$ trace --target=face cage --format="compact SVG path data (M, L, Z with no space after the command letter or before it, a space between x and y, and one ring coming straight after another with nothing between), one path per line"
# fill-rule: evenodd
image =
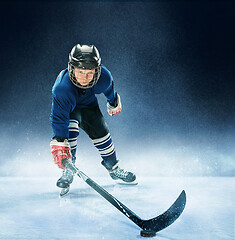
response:
M82 89L85 89L93 87L98 81L99 78L101 73L101 66L99 66L95 68L95 72L93 78L89 83L88 85L83 86L80 84L79 83L76 78L74 72L74 70L76 67L69 63L68 66L69 76L72 83L76 86Z

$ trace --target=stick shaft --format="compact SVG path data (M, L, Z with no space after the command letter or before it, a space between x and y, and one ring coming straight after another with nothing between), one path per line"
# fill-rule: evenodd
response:
M100 186L84 173L77 168L77 167L73 165L71 161L67 160L68 161L64 161L64 163L65 167L70 169L71 170L75 173L81 178L91 187L98 193L102 196L115 207L127 217L136 224L140 227L143 225L143 220L127 207L113 196Z

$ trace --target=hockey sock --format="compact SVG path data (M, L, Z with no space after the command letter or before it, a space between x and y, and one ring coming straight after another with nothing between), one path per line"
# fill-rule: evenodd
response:
M94 145L98 150L101 156L105 163L105 164L108 168L112 168L114 165L118 163L118 161L116 158L116 153L113 142L109 132L107 135L101 138L95 139L92 140L92 141Z
M77 141L77 138L79 134L79 128L78 121L74 119L70 119L69 126L68 125L69 131L69 138L68 140L70 145L72 156L72 161L74 165L76 158Z

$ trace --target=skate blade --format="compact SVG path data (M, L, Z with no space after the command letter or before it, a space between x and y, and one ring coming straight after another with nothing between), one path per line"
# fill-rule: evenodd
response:
M60 192L59 196L62 198L68 195L69 193L70 187L66 188L62 188Z
M114 180L117 184L122 185L137 185L138 183L136 180L132 182L125 182L119 179L115 180Z

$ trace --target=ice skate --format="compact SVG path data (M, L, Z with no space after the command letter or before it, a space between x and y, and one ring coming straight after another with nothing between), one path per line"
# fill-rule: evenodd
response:
M62 198L68 195L69 193L70 187L66 188L61 188L59 196Z
M58 180L56 185L58 186L56 187L62 188L64 189L69 188L70 185L73 181L74 176L73 172L69 169L65 169L64 168L63 173L60 179Z
M130 172L127 171L123 169L116 165L111 168L111 169L107 167L104 161L101 161L102 165L107 169L112 179L116 182L120 184L134 185L138 184L136 180L136 177L134 173Z

